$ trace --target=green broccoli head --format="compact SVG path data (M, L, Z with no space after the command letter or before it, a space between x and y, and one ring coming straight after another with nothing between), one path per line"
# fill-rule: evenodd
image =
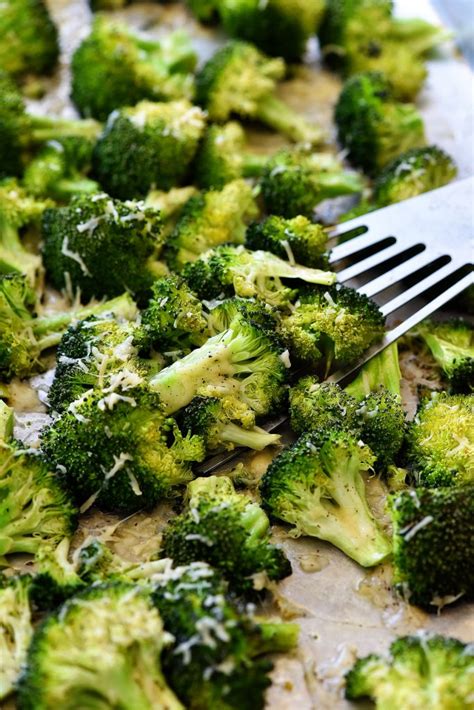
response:
M232 36L240 38L253 43L263 51L270 55L283 57L288 62L300 61L306 49L307 40L314 35L324 11L325 0L270 0L264 4L256 0L221 0L218 7L224 28Z
M258 210L252 189L244 180L240 179L229 183L219 190L211 190L191 197L185 206L171 235L167 242L167 262L172 270L179 271L189 262L193 262L210 249L226 243L240 244L244 242L246 229L249 222L257 217Z
M472 397L463 395L450 395L446 393L433 393L431 398L422 401L415 418L409 427L407 439L407 456L419 485L430 487L455 486L474 481L474 413Z
M425 342L449 383L452 391L456 393L463 393L468 394L474 390L474 332L471 324L466 320L458 318L445 321L425 321L417 328L416 333Z
M141 385L132 389L108 387L103 390L90 391L69 405L68 409L42 433L42 447L48 461L68 488L75 501L85 509L95 502L102 509L117 512L132 512L141 508L151 508L164 497L172 496L177 487L186 483L192 478L189 462L202 459L205 451L202 442L198 437L183 437L174 421L166 418L159 397Z
M339 160L330 154L312 153L305 149L281 149L265 165L260 184L263 198L267 212L289 218L301 215L311 218L316 206L324 200L342 195L354 194L362 191L363 185L361 179L356 173L344 170Z
M174 636L174 643L164 654L163 667L171 686L185 705L200 710L262 710L264 703L264 691L270 684L269 673L272 668L272 662L258 657L265 653L290 651L297 644L298 626L291 623L258 622L238 612L236 606L227 599L227 588L218 574L206 563L198 562L172 568L169 559L166 569L153 577L153 601L158 609L166 630Z
M116 583L91 587L68 601L56 613L51 615L36 629L19 684L19 701L22 708L79 707L112 707L118 704L125 710L150 710L155 707L165 707L171 710L182 710L182 706L168 686L160 667L160 657L164 648L171 642L170 636L164 631L162 622L147 593L141 587Z
M0 670L0 700L4 699L14 691L18 677L25 663L28 649L33 633L33 624L29 596L31 579L30 575L23 575L7 576L0 573L0 655L2 662Z
M211 329L217 333L207 340L205 344L156 374L150 381L149 388L158 393L167 413L171 414L188 405L196 395L211 397L224 397L230 395L241 402L258 416L279 412L285 398L286 364L287 360L278 341L259 317L255 318L252 314L256 309L254 305L247 309L238 302L228 301L216 307L211 314Z
M474 593L474 488L473 483L460 487L430 489L420 488L409 491L402 491L391 496L389 504L394 528L393 547L394 583L401 594L411 603L433 611L444 605L456 601L458 597L472 598Z
M197 479L188 485L188 505L186 511L170 521L163 532L162 547L162 556L172 558L178 565L201 561L206 562L221 573L228 582L230 590L238 594L252 594L256 588L256 575L265 575L271 580L278 580L291 574L291 566L283 551L269 542L269 521L263 510L246 495L236 492L230 478L223 476L212 476Z
M375 458L371 450L354 436L345 432L335 431L321 444L319 433L302 435L298 441L275 458L262 478L260 490L265 507L275 517L294 526L293 534L310 536L330 542L361 565L368 567L380 564L390 553L390 545L368 506L363 475L372 469Z
M266 446L278 443L281 435L271 434L255 425L255 413L237 397L227 395L223 397L195 397L191 402L180 414L179 424L181 431L202 437L209 452L215 452L225 450L232 450L236 447L246 447L257 450L263 450Z
M320 128L299 115L275 96L276 83L285 76L285 64L281 58L270 59L252 45L242 41L231 41L217 51L205 64L198 73L196 80L196 93L197 101L207 112L211 121L225 122L234 115L247 119L258 120L284 135L293 141L314 144L322 140L323 134Z
M43 247L43 259L49 281L57 289L79 290L83 299L89 299L93 297L114 296L127 291L142 297L147 294L155 278L166 272L166 267L158 261L162 245L161 226L159 213L140 202L122 202L111 198L104 193L73 198L68 206L50 209L44 212L42 221Z
M258 176L262 171L267 157L263 155L245 153L246 140L244 131L238 122L233 121L222 125L213 124L208 127L198 150L194 163L194 173L198 184L202 189L221 188L226 184L240 178Z
M196 55L186 34L179 31L170 34L162 41L147 39L133 33L123 24L113 23L102 17L97 17L94 22L91 33L82 42L75 52L72 59L72 98L82 115L104 121L111 112L123 106L133 106L143 100L162 101L191 98L194 90L192 73L196 63Z
M474 668L474 660L472 644L468 645L452 638L422 632L417 635L397 638L390 646L390 656L386 658L374 654L357 660L346 676L346 699L357 700L361 698L370 698L375 702L377 707L420 707L452 708L454 710L461 710L469 705L472 695L472 675Z
M380 469L385 470L395 462L397 456L403 445L406 431L405 414L401 404L400 397L386 390L379 391L369 394L359 402L357 413L362 423L362 439L371 449L377 457L376 467Z
M327 269L329 264L327 248L328 237L327 232L321 225L311 223L306 217L299 215L290 220L276 215L271 215L259 223L255 222L249 226L246 236L246 246L252 250L262 250L270 252L281 258L313 268Z
M9 74L17 77L32 74L50 73L56 65L59 54L58 32L55 25L50 17L46 3L42 0L11 0L0 5L0 67Z
M40 611L49 611L55 609L67 599L83 589L85 584L76 571L74 563L68 559L71 540L65 537L58 545L43 544L35 554L36 571L31 580L29 595L34 605Z
M282 318L281 334L292 355L303 362L319 369L323 374L327 374L334 367L345 366L357 360L367 348L384 336L384 317L375 302L351 288L337 285L327 289L301 289L300 297L291 314Z
M378 206L384 206L401 201L440 187L448 183L456 176L457 170L452 158L437 146L432 145L426 147L414 148L400 155L387 165L377 178L374 187L374 199Z
M270 252L260 251L251 251L242 246L225 245L205 252L197 261L187 265L183 271L184 278L199 297L209 299L235 295L244 298L256 298L272 306L285 308L295 297L296 291L285 284L284 278L297 283L301 281L313 284L333 284L337 278L335 273L307 267L281 259Z
M122 199L144 197L152 187L167 189L182 182L186 177L205 126L205 115L201 109L192 105L186 98L165 103L156 103L144 100L132 107L122 108L111 114L95 147L93 158L94 173L104 189L113 196Z
M143 336L143 342L156 348L163 353L167 351L186 353L195 347L203 344L209 335L207 320L203 310L203 306L182 277L174 275L156 279L151 290L152 295L147 306L141 315L141 329Z
M48 142L28 164L24 171L23 184L32 195L40 197L50 197L56 200L66 202L74 195L96 193L100 191L99 185L94 180L87 178L86 174L90 168L94 143L86 137L67 137L59 141L53 140Z
M376 173L397 156L413 148L423 146L425 141L423 120L415 107L411 104L402 104L394 100L390 84L383 74L371 72L356 75L348 79L344 85L335 108L335 119L340 143L348 152L348 156L352 163L370 174Z

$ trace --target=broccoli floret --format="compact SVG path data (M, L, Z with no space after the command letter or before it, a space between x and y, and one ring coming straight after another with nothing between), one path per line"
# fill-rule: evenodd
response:
M132 108L123 108L111 114L95 147L93 158L94 173L102 186L112 196L122 199L144 197L152 187L168 189L184 180L187 174L205 126L205 115L200 109L184 99L167 103L155 103L148 101L142 101Z
M29 650L25 669L19 681L19 705L22 709L61 707L120 707L126 710L149 709L160 707L175 710L182 710L182 706L168 686L161 670L160 655L171 639L164 630L159 614L153 606L148 593L136 586L124 584L111 584L92 587L70 600L56 613L48 617L36 630Z
M0 574L0 656L2 660L0 668L0 700L4 699L14 690L18 676L25 663L27 652L33 633L32 617L29 598L30 584L31 579L29 575L7 576Z
M258 216L258 210L251 187L244 180L236 180L227 184L220 190L211 190L191 197L185 206L176 226L167 242L167 262L173 270L180 271L187 262L193 262L202 254L208 250L226 243L240 244L244 242L247 223Z
M256 0L219 0L218 9L225 30L232 36L246 40L253 43L269 55L282 57L289 62L294 62L300 60L305 51L308 39L314 35L324 12L325 0L269 0L265 4Z
M0 372L5 379L10 379L14 376L24 378L43 368L40 358L43 351L58 345L64 332L71 323L89 316L117 312L130 308L130 299L126 295L110 301L66 312L60 312L47 316L36 317L33 310L35 303L35 295L28 284L25 276L13 274L0 277Z
M400 155L385 167L375 182L374 189L374 201L380 207L401 201L440 187L448 183L456 176L457 170L453 161L449 155L439 148L433 145L425 147L412 149Z
M327 248L328 236L326 231L320 224L313 224L305 217L300 215L289 220L272 214L260 223L254 222L249 226L246 236L246 246L252 250L262 250L271 252L281 258L313 268L327 269L329 264Z
M188 405L196 395L222 397L226 395L232 395L249 407L258 416L278 412L285 396L286 368L280 345L266 325L262 325L238 302L228 301L215 308L211 314L213 326L217 334L207 340L205 344L161 371L149 381L149 385L159 396L167 413L173 413Z
M119 322L110 315L102 318L92 317L71 325L63 336L57 350L57 361L53 381L48 392L48 404L51 411L60 413L67 409L72 402L78 399L88 390L99 387L112 391L117 387L127 390L141 383L146 376L159 369L159 363L155 360L145 360L139 357L139 349L136 338L141 341L141 331L135 322Z
M4 274L13 273L25 274L31 287L39 285L42 279L43 270L40 256L31 252L23 245L21 237L24 230L35 226L40 220L42 214L46 208L50 206L49 202L33 198L19 185L15 179L0 181L0 273Z
M395 494L390 498L390 507L394 530L393 549L394 582L400 593L412 603L432 611L461 597L472 598L474 594L474 488L472 483L461 487L430 489L420 488Z
M472 326L468 321L461 319L453 319L445 321L426 321L417 328L416 333L425 342L449 383L453 392L458 393L471 393L474 389L474 332Z
M162 247L161 223L158 211L146 207L142 202L121 202L102 193L95 195L74 197L67 206L45 210L42 221L43 259L49 281L57 289L69 288L74 291L79 290L82 298L87 300L93 297L113 296L128 291L140 297L146 296L155 278L167 272L165 265L158 260Z
M415 477L419 485L430 487L455 486L474 481L474 403L470 395L450 395L446 393L433 393L430 399L422 401L415 418L408 429L408 461L412 465Z
M132 512L142 508L151 508L164 497L172 496L177 486L183 485L192 479L189 461L203 460L205 447L199 437L183 437L174 421L165 416L159 397L139 385L133 389L91 390L69 405L68 409L42 433L42 447L47 459L83 511L95 502L101 509L116 512Z
M467 645L455 639L423 632L415 636L400 637L391 644L389 658L373 654L357 660L346 676L346 699L355 700L362 698L371 698L379 710L388 710L392 708L450 708L454 710L462 710L469 706L472 696L472 674L474 669L473 644Z
M365 350L384 335L384 318L379 308L371 299L351 288L338 285L327 289L301 289L299 299L290 315L283 316L280 328L282 337L293 356L302 362L318 369L325 375L335 367L345 366L357 360Z
M180 413L179 426L183 432L200 436L204 441L207 450L213 453L224 450L232 450L236 447L246 447L257 450L263 450L266 446L278 443L281 435L271 434L255 425L255 414L239 400L232 396L218 397L202 397L198 396Z
M285 450L273 460L262 479L260 487L263 503L273 516L294 526L293 535L307 535L329 541L361 565L368 567L379 564L391 553L390 545L370 510L366 498L363 474L372 469L375 458L370 449L349 433L335 431L320 447L320 435L305 434L292 446Z
M416 147L423 146L425 141L423 120L415 106L411 104L403 104L394 100L390 84L382 74L368 72L353 76L344 84L335 109L335 120L338 131L338 138L341 144L348 152L348 156L352 163L370 174L376 173L398 155Z
M245 133L238 122L229 122L221 126L214 124L208 127L197 153L194 164L194 175L199 186L204 189L213 188L221 188L227 183L243 177L252 177L260 175L267 159L265 155L245 153Z
M71 539L65 538L56 546L42 544L35 556L37 571L31 578L30 591L30 598L37 609L42 610L53 610L71 596L82 590L85 585L77 573L73 562L68 560Z
M186 204L190 198L197 194L198 190L195 186L174 187L167 191L154 189L149 192L145 199L145 206L159 210L165 226L169 233Z
M323 133L320 127L309 122L276 97L275 92L276 83L284 77L285 65L281 58L270 59L246 42L232 41L217 51L200 70L196 79L196 90L197 102L207 110L210 120L223 123L233 115L248 119L258 120L284 135L293 141L317 144L323 140Z
M337 278L335 273L293 264L265 251L251 251L242 246L225 245L207 251L198 260L185 266L183 274L189 285L199 297L209 299L235 295L245 298L256 298L274 306L285 307L295 297L295 290L283 284L281 279L288 279L315 284L333 284Z
M0 68L13 76L22 76L32 73L36 74L49 73L55 68L59 54L58 30L50 17L47 6L43 0L10 0L0 5Z
M185 705L196 710L261 710L264 705L264 691L271 684L268 675L272 667L272 662L258 656L267 653L288 651L296 646L298 635L298 626L292 623L258 622L238 612L236 608L226 597L227 588L215 571L205 563L199 562L184 566L172 568L168 559L168 565L161 575L155 575L153 597L166 629L174 638L173 644L164 654L163 667L171 686Z
M284 149L277 152L265 165L260 184L263 198L267 212L289 218L301 215L311 218L317 204L326 199L344 195L354 194L362 191L363 185L360 176L353 172L343 170L340 161L330 154L309 153L306 149L292 150Z
M217 13L219 2L219 0L186 0L186 5L200 22L208 24L212 24L216 22L217 18Z
M99 184L86 176L91 164L93 146L93 142L86 138L78 137L71 137L56 141L49 141L29 163L25 170L23 184L27 190L33 195L41 197L46 196L61 201L67 201L74 195L100 192Z
M91 33L81 43L72 58L72 98L82 115L104 121L111 112L123 106L133 106L142 100L163 101L193 97L193 72L196 62L196 55L186 34L181 31L169 34L167 38L159 42L133 34L126 26L108 21L99 16L94 22Z
M5 556L17 553L25 553L36 554L44 544L57 544L64 537L72 534L76 526L76 510L57 479L40 456L24 451L19 443L2 438L0 453L0 558L5 564Z
M223 476L212 476L204 478L199 478L189 484L187 492L188 504L185 512L170 521L163 532L162 553L164 557L170 557L178 565L201 561L206 562L219 571L228 582L231 590L237 594L251 594L255 589L255 574L264 573L271 580L278 580L291 574L291 566L283 551L269 542L269 520L263 510L245 494L237 493L230 478Z
M9 77L0 71L0 178L20 175L29 150L50 140L60 140L64 138L74 136L94 140L99 132L100 126L95 120L74 120L32 115L27 113L23 99L18 90Z
M142 342L153 346L163 353L167 351L187 353L195 347L203 345L209 335L207 320L204 313L202 304L188 286L185 280L181 276L172 275L155 280L152 287L152 295L145 310L143 310L141 317Z

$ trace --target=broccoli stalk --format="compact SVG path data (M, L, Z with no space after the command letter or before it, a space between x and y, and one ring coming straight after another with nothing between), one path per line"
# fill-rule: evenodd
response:
M474 331L469 322L462 319L453 319L446 321L424 321L416 330L416 334L425 342L450 385L453 392L468 394L474 390Z
M358 400L362 400L365 396L383 389L400 399L401 395L400 381L402 377L399 364L398 351L398 343L394 342L368 361L361 369L357 376L349 385L345 387L345 392Z
M30 586L30 577L27 575L8 577L0 574L0 656L2 660L0 671L0 700L5 699L14 689L21 670L24 666L26 660L27 652L33 633L33 627L29 596Z
M370 567L381 563L391 552L390 544L379 527L367 503L363 474L372 469L374 457L369 448L350 435L342 432L335 432L320 446L319 435L305 434L291 447L282 452L270 465L263 477L260 488L263 502L272 515L294 526L293 535L307 535L329 541L362 566Z
M172 558L175 564L186 564L199 561L206 562L219 571L229 583L231 591L237 594L250 594L256 590L254 574L264 573L271 580L278 580L290 574L291 568L288 560L282 550L269 543L269 520L263 510L246 495L236 492L231 479L223 475L196 479L187 486L187 509L179 516L171 520L163 533L162 556Z

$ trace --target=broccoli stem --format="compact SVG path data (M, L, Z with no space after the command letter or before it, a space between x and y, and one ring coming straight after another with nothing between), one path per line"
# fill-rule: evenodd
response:
M383 387L395 395L401 397L401 390L400 386L401 374L398 357L398 347L396 342L386 348L380 353L367 362L360 371L356 378L344 390L356 399L361 400L367 395L378 390Z
M223 427L220 432L220 437L223 441L227 441L243 447L247 447L256 450L263 450L266 446L279 442L280 436L276 434L270 434L263 429L256 426L251 429L245 429L239 426L234 423L230 422Z
M243 177L258 177L261 175L264 168L268 160L268 155L245 153L243 157L242 173Z
M258 105L257 116L261 121L278 132L284 135L292 141L308 143L314 145L322 143L325 138L325 134L321 127L311 123L294 111L286 104L270 93L260 101Z
M360 176L356 173L346 171L332 172L325 172L323 171L317 174L317 181L321 196L319 201L330 198L344 195L355 194L361 192L362 186Z
M31 285L35 286L38 275L42 270L42 262L39 256L29 252L25 249L20 239L18 229L6 223L6 220L0 220L0 273L5 274L16 272L26 274Z
M93 194L100 191L99 184L94 180L86 178L79 178L77 179L62 179L54 184L54 194L57 199L66 201L75 195L80 194Z
M418 18L392 18L391 23L391 30L390 34L400 43L409 45L410 49L416 54L420 56L424 55L428 53L440 44L452 38L453 33L445 28L437 26Z
M9 407L4 401L0 399L0 442L4 444L10 442L13 436L14 418L14 412L13 408Z
M73 136L82 137L94 140L98 137L101 127L99 123L92 119L83 119L79 120L71 119L51 119L47 117L28 115L29 123L28 142L36 144L63 137Z
M269 653L287 652L295 648L298 642L299 632L299 625L294 623L271 622L259 620L258 621L261 634L259 638L255 640L252 651L254 656Z

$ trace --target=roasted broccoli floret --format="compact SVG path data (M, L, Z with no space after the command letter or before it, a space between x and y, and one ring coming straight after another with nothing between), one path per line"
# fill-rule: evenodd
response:
M75 120L33 115L27 113L23 99L18 90L9 77L0 71L0 178L20 175L29 150L50 140L60 140L66 137L74 136L94 140L98 135L100 128L99 124L93 120Z
M312 223L305 217L300 215L289 220L279 216L271 215L261 222L254 222L249 226L246 236L246 246L252 250L262 250L270 252L281 258L313 268L320 268L327 269L329 264L327 248L328 235L326 231L321 225Z
M196 62L196 55L186 34L180 31L169 34L166 39L158 41L132 33L126 26L108 21L99 16L94 22L91 33L81 43L72 58L72 99L83 116L92 116L103 122L111 112L123 106L133 106L142 100L163 101L193 97L193 72Z
M452 158L437 146L432 145L427 147L415 148L401 154L385 167L375 181L374 190L374 200L379 207L395 203L443 186L449 182L456 176L457 170Z
M157 707L179 710L183 707L169 687L161 670L160 657L164 648L171 642L170 636L164 631L162 622L147 593L137 586L118 583L94 586L68 601L54 614L49 616L36 630L28 654L26 666L19 682L19 705L22 709L61 707L121 707L125 710L150 710Z
M271 515L294 526L293 532L294 536L307 535L330 542L361 565L368 567L379 564L391 553L390 545L367 504L363 474L371 470L375 459L370 449L349 433L335 431L321 446L320 435L305 434L293 445L285 450L273 460L262 479L260 489L264 504Z
M7 576L0 574L0 656L2 660L0 668L0 700L4 699L14 690L18 676L25 663L27 652L33 633L33 624L29 596L31 579L29 575Z
M419 485L430 487L455 486L474 481L474 402L472 396L459 394L455 395L434 392L430 398L422 401L415 418L408 430L407 458L413 469L415 478Z
M260 175L267 159L266 155L245 153L245 134L239 123L231 121L221 126L216 124L210 125L207 129L197 153L194 164L194 173L196 181L201 188L221 188L227 183L243 177L252 177Z
M20 443L10 440L6 429L2 431L0 454L0 558L5 564L5 556L16 553L25 553L36 554L44 544L57 544L64 537L72 534L76 526L76 510L57 479L39 455L25 451ZM1 401L3 414L9 415L9 408Z
M65 537L58 545L42 545L35 556L36 572L31 578L29 594L34 606L41 611L47 611L55 609L67 599L83 589L86 585L76 572L75 564L68 560L71 540Z
M314 436L319 435L322 441L329 434L335 430L342 430L359 434L361 429L361 421L358 415L359 404L357 400L336 384L327 382L319 382L315 376L307 375L298 380L290 389L289 394L291 428L297 434L312 432Z
M254 305L249 309L237 301L229 300L216 307L211 314L212 328L217 334L207 340L205 344L161 371L149 381L149 386L158 393L166 412L171 414L188 405L196 395L222 397L230 394L244 404L258 416L278 411L285 397L286 367L281 347L272 330L257 317L253 317Z
M15 179L0 181L0 273L4 274L13 273L25 274L31 287L35 287L40 283L43 271L40 256L31 252L23 245L21 237L23 231L35 227L38 223L44 210L50 206L49 202L33 198L19 185Z
M209 335L207 320L203 310L203 306L182 277L172 275L155 280L152 287L152 295L146 307L141 316L141 343L153 346L163 354L169 352L185 354L195 347L203 345Z
M57 62L59 53L58 33L55 25L51 19L46 5L43 0L8 0L0 5L0 69L14 76L23 76L29 74L39 74L52 72Z
M43 260L50 283L57 289L69 288L74 292L79 290L82 298L87 300L93 297L115 296L126 290L142 298L147 295L155 278L167 272L165 265L158 261L163 242L159 213L140 202L123 202L111 198L104 193L90 196L86 195L73 198L68 206L49 209L44 212L42 221L43 249Z
M290 354L307 364L317 368L325 375L334 367L347 365L357 360L367 348L382 337L384 333L384 317L375 302L351 288L337 285L327 289L306 288L299 291L299 299L290 315L283 316L280 328L282 337L290 350Z
M416 333L425 342L449 383L453 392L464 393L471 393L474 389L474 331L471 324L467 321L462 319L453 319L445 321L426 321L416 328Z
M91 391L69 405L68 409L42 433L42 447L48 461L83 511L95 501L101 509L117 512L132 512L142 508L151 508L164 497L172 496L176 488L193 479L189 463L204 458L204 445L199 437L183 437L174 421L165 416L159 397L149 392L145 386L137 386L133 389L121 388Z
M257 657L267 653L288 651L296 646L299 630L297 624L255 620L238 612L226 597L226 587L215 571L205 563L199 562L172 568L170 559L162 574L153 576L153 600L159 611L165 628L174 638L174 642L166 651L163 658L163 668L172 688L185 705L196 710L261 710L264 705L264 691L270 684L269 673L273 665L269 660Z
M0 372L4 379L10 379L14 376L24 378L43 368L40 359L41 352L58 345L63 333L71 323L89 316L115 312L119 313L122 308L130 308L129 298L123 296L110 301L66 312L58 312L51 315L36 317L34 311L36 298L27 281L25 276L18 274L10 274L5 276L0 276Z
M93 158L94 173L102 186L112 196L122 199L144 197L152 187L167 189L182 182L187 174L205 126L205 114L197 107L184 99L165 103L155 103L148 101L142 101L132 108L123 108L111 114L95 147Z
M260 182L262 194L267 212L289 218L301 215L311 217L316 206L324 200L343 195L354 194L362 191L363 185L360 175L343 169L339 160L330 154L311 153L304 149L295 150L281 149L266 164Z
M198 191L196 187L192 186L176 187L169 190L164 190L152 189L147 195L145 199L145 206L159 210L163 221L166 232L169 234L186 204L191 197L197 194Z
M180 271L187 262L192 262L208 250L226 243L240 244L244 242L247 224L258 216L258 210L251 187L243 180L236 180L227 184L220 190L213 190L191 197L185 206L175 228L167 242L167 262L173 270Z
M323 139L323 133L320 127L309 122L276 97L275 92L276 83L285 76L285 63L281 58L270 59L246 42L232 41L217 51L200 70L196 79L196 92L197 102L206 109L211 121L224 122L235 115L248 119L258 120L284 135L293 141L317 144Z
M197 479L187 486L187 510L171 520L163 531L162 546L162 556L172 558L177 565L200 561L206 562L219 571L229 583L230 590L238 594L250 594L256 590L256 575L264 575L270 580L278 580L291 574L291 566L283 551L269 542L269 520L261 507L245 494L237 493L230 478L223 476L212 476Z
M474 654L472 644L467 645L455 639L421 632L417 635L397 638L390 646L390 656L387 658L374 654L357 660L352 668L346 675L346 698L350 700L369 698L373 700L378 710L388 710L395 707L406 708L424 708L462 710L470 705L472 697L472 677L474 670Z
M282 57L289 62L294 62L300 60L305 51L308 39L315 34L324 10L325 0L269 0L263 3L258 0L219 0L217 7L225 30L232 36L246 40L253 43L269 55Z
M60 140L49 141L28 164L25 170L23 181L24 187L33 195L41 197L46 196L61 201L67 201L75 195L101 192L98 183L86 177L92 158L93 142L86 138L78 137L71 137Z
M474 488L473 483L458 487L431 489L419 488L394 494L389 501L394 531L393 548L394 582L400 593L411 603L433 611L446 604L452 603L459 597L472 598L474 593Z
M341 144L348 152L348 156L352 163L370 174L377 173L399 154L424 145L425 141L423 120L415 106L411 104L403 104L394 100L389 82L382 74L368 72L356 75L347 80L343 87L335 109L335 120L338 131L338 138Z
M224 450L231 450L236 447L246 447L260 451L269 445L278 443L281 437L277 434L271 434L255 425L255 415L250 409L234 396L214 397L204 397L198 396L181 412L179 422L180 429L185 433L198 435L203 438L207 451L214 452Z
M246 298L256 298L271 305L285 307L295 297L295 291L282 283L281 279L298 280L314 284L333 284L337 278L335 273L293 264L265 251L251 251L242 246L225 245L207 251L198 260L185 266L183 274L189 285L200 298L209 299L235 295Z

